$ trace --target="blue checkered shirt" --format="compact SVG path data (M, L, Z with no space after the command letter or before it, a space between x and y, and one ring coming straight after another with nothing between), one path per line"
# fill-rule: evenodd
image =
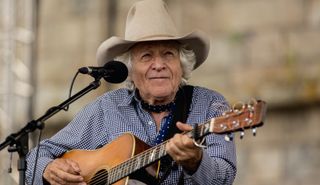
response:
M150 114L143 109L132 91L124 88L107 92L83 108L68 125L49 139L41 140L35 178L35 184L43 184L42 174L45 168L50 161L60 156L67 151L74 149L96 149L110 142L126 132L130 132L146 143L151 146L155 145L157 134L156 124ZM202 160L196 172L191 175L180 167L172 169L169 175L162 183L164 185L170 185L177 184L180 176L183 172L184 185L232 184L236 174L236 161L235 146L232 141L226 141L223 135L209 134L206 138L207 149L204 149ZM193 96L187 123L191 125L198 123L202 123L214 117L220 116L229 107L223 96L215 91L200 87L194 87ZM28 184L31 184L36 155L36 149L32 149L27 156L27 164L26 179ZM166 121L162 121L162 125Z

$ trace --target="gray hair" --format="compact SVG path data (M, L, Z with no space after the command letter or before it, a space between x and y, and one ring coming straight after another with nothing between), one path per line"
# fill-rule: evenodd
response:
M194 51L189 49L184 45L180 45L179 50L178 48L181 63L182 69L182 80L180 86L186 85L187 84L187 80L191 77L191 74L194 68L194 66L196 62L196 57ZM132 66L132 62L131 58L132 58L131 54L131 50L130 50L125 53L115 58L115 60L117 60L123 62L127 66L129 73L129 75L127 79L126 80L126 87L131 90L135 90L135 86L131 78L130 78Z

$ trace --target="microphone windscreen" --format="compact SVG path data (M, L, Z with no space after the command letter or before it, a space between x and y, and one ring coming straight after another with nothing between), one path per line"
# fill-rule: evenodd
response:
M112 83L120 83L126 80L126 79L128 75L128 70L125 64L121 62L117 61L108 61L104 66L105 70L108 71L108 75L103 77L107 82Z

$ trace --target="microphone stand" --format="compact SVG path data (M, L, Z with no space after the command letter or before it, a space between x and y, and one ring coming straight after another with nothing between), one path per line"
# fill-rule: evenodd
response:
M86 87L57 106L54 106L47 110L47 111L44 115L37 119L29 122L19 131L8 136L4 142L0 144L0 151L9 145L8 150L10 152L18 152L19 156L18 164L19 178L19 185L25 185L25 173L27 164L26 163L26 156L29 150L28 141L29 135L27 135L37 129L42 130L44 127L44 122L51 117L57 113L61 110L65 110L65 108L78 99L92 90L97 88L101 85L100 81L101 77L95 77L95 81L92 82Z

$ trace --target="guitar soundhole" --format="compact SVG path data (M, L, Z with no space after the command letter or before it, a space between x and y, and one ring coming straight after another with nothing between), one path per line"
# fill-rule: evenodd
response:
M103 170L98 171L90 181L89 184L92 185L106 185L108 182L108 171L104 169L101 169Z

